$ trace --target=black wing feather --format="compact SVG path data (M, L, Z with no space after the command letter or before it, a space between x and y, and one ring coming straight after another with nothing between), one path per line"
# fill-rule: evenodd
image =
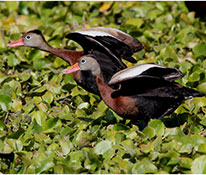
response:
M173 68L168 68L170 67L165 68L157 67L153 67L142 73L142 75L149 75L151 76L164 78L166 80L171 81L179 79L183 77L185 75L182 72L177 69Z
M85 35L78 33L72 32L74 33L69 33L66 37L66 38L71 39L75 41L81 45L84 50L84 55L86 55L93 52L93 51L97 51L102 52L108 55L118 62L122 67L122 69L127 67L125 65L121 60L121 59L114 54L110 49L106 47L100 42L93 37Z
M132 57L131 57L133 53L133 50L127 45L123 42L117 39L107 36L101 37L103 36L96 36L95 39L96 40L103 44L103 45L111 50L118 58L122 58L130 62L134 63L138 62Z
M183 100L189 98L197 96L199 97L204 96L204 94L190 88L182 86L174 82L171 82L164 79L150 76L145 76L143 75L136 78L124 81L119 83L121 88L112 93L112 97L125 96L131 96L135 97L139 96L148 97L158 97L172 99L179 99Z

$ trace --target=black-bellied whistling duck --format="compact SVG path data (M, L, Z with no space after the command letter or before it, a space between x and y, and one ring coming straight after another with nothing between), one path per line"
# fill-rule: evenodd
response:
M136 60L131 57L133 53L143 49L143 45L136 39L129 35L117 29L100 27L95 27L97 28L92 28L83 30L79 30L68 34L66 37L75 41L79 43L83 47L84 51L76 51L61 49L54 48L47 43L44 37L41 32L42 31L37 30L33 30L28 32L23 35L21 39L15 42L9 44L7 45L11 47L22 46L26 46L40 49L51 53L63 59L72 65L77 62L80 57L89 53L94 53L100 57L98 57L105 81L108 82L113 74L127 67L123 62L119 59L122 58L134 63ZM94 93L99 95L98 89L94 78L92 74L88 72L76 72L72 74L77 83L90 92ZM113 65L111 69L111 65Z
M145 120L146 123L152 118L158 118L169 114L175 110L183 101L189 98L196 97L200 97L205 95L191 88L185 87L173 81L182 77L182 73L178 70L173 68L169 68L158 65L152 64L144 64L131 67L123 70L113 75L109 83L106 83L103 78L101 69L95 54L89 54L79 59L77 63L70 69L65 71L65 73L69 73L80 70L86 72L90 71L94 76L96 80L97 85L102 98L106 104L120 116L134 120ZM111 88L110 85L115 85L116 89Z

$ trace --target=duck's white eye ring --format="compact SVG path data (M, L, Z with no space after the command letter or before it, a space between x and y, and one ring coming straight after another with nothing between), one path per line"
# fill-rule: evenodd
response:
M83 58L81 61L81 64L85 64L86 62L85 58L84 60Z
M25 38L28 40L30 40L32 38L31 35L27 35Z

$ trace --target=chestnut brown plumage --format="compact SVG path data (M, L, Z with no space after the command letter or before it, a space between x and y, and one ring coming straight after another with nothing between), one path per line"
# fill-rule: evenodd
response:
M51 53L63 59L72 65L77 62L80 57L89 53L94 53L98 55L98 59L101 65L103 76L106 82L108 82L113 74L127 67L123 62L119 59L122 58L132 62L136 62L136 60L131 57L133 53L143 49L142 45L138 40L127 34L117 29L100 27L95 27L97 28L93 28L82 30L76 31L69 34L66 37L75 41L79 43L83 47L84 51L76 51L61 49L54 48L47 43L44 37L41 32L42 31L37 30L33 30L26 33L23 36L20 40L7 45L11 47L22 46L26 46L40 49ZM93 75L88 72L76 72L72 74L77 83L90 92L97 94L99 94L99 92ZM113 65L111 69L110 65Z
M106 83L102 75L101 67L96 58L99 55L89 54L79 59L77 64L76 64L70 69L64 72L69 73L80 70L87 72L91 72L95 79L100 93L102 98L107 105L118 114L124 118L128 118L134 120L144 120L147 122L152 118L158 118L169 114L175 110L183 101L189 98L196 97L200 97L205 95L190 88L186 87L174 82L175 79L179 79L183 74L178 70L174 68L170 68L158 65L152 64L144 64L136 66L131 67L114 74L109 83ZM110 85L115 85L116 89L110 87Z

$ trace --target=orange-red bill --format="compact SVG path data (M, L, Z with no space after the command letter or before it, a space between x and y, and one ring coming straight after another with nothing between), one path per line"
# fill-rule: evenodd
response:
M21 39L15 42L11 43L10 43L6 46L13 47L20 46L24 46L23 39L21 37Z
M76 64L74 64L71 68L64 71L64 72L62 73L67 74L81 70L80 69L80 68L77 62Z

